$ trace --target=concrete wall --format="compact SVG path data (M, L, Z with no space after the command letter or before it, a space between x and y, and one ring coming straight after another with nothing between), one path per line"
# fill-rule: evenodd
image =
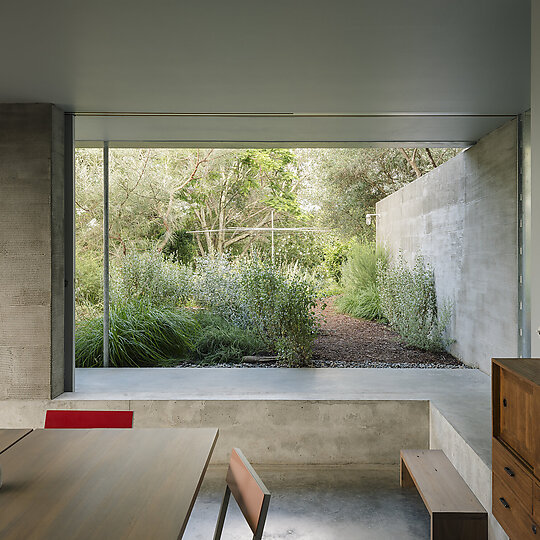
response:
M475 145L439 167L386 198L377 204L377 243L388 247L396 255L401 248L410 262L420 250L434 268L439 300L446 298L453 302L454 314L450 331L456 341L451 352L468 364L478 367L486 373L490 373L490 359L494 357L515 356L518 348L517 293L517 124L512 121L482 139Z
M63 249L63 234L64 122L63 113L52 105L42 104L0 104L0 350L0 399L15 398L52 398L63 391L64 260Z
M93 401L70 399L66 400L18 400L0 401L0 428L43 427L46 409L134 410L134 428L168 427L218 427L220 433L212 459L213 463L227 464L231 447L240 447L254 463L271 464L300 464L304 465L323 464L339 465L348 464L398 464L400 448L427 448L429 441L429 401L395 400L344 401L312 400L106 400Z

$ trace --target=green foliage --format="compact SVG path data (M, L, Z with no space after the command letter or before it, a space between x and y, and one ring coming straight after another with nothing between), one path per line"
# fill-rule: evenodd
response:
M144 302L127 302L129 303L112 304L110 314L109 350L110 364L115 367L151 367L165 363L170 359L184 357L193 346L193 336L198 332L198 326L192 314L183 309L152 307ZM76 362L78 367L98 367L103 365L103 315L79 323L76 328L75 344L76 352Z
M243 356L260 354L266 351L264 343L254 334L246 329L230 324L220 317L209 314L204 310L202 315L197 316L201 329L195 338L191 355L193 359L202 363L208 364L235 362L241 362Z
M324 260L324 255L321 246L320 238L312 232L295 232L297 233L279 234L276 233L275 240L275 260L276 264L285 265L293 264L298 262L307 269L312 269L322 265ZM270 260L270 245L268 245L264 254L266 259Z
M102 257L99 252L83 251L77 253L77 258L75 270L75 295L76 321L96 317L103 310L103 274Z
M164 257L178 263L185 265L191 264L196 254L196 249L193 235L183 230L176 230L167 241L162 251Z
M342 278L342 268L348 257L351 246L351 242L343 242L334 237L330 241L326 243L323 249L324 259L324 266L329 277L334 280L335 283L340 283Z
M426 263L422 255L417 255L413 268L409 268L401 252L395 263L380 268L378 274L378 287L380 292L382 311L392 327L400 334L408 345L435 352L446 350L452 341L446 337L446 331L452 315L452 307L448 302L444 302L440 311L437 302L434 273L432 267Z
M274 266L258 261L253 261L242 274L241 282L245 300L245 304L253 330L263 340L267 347L275 350L281 359L285 360L291 365L308 365L311 358L313 342L317 331L317 321L313 311L316 304L316 290L308 280L302 278L300 274L287 275Z
M98 252L83 251L77 254L77 259L75 279L75 294L78 302L92 304L100 304L103 300L103 263L102 255Z
M382 320L383 318L379 292L376 284L369 284L363 289L356 291L352 291L337 298L335 304L339 311L346 313L354 317L370 320Z
M313 283L297 268L278 267L257 259L245 259L232 263L226 256L201 258L197 260L196 279L194 298L197 304L220 316L233 325L255 334L269 352L275 352L283 359L294 365L304 365L310 361L312 344L316 334L317 322L313 312L317 296Z
M343 294L336 299L336 306L341 312L370 320L382 320L384 316L382 311L377 282L378 267L385 268L388 260L387 254L384 250L376 249L374 244L357 242L351 248L346 261L343 266L342 273Z
M113 298L116 302L133 301L157 307L172 307L184 305L188 302L191 294L191 269L165 260L157 252L140 253L132 252L119 260L113 278Z

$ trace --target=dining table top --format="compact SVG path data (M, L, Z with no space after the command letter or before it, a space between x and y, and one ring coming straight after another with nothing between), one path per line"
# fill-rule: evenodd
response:
M0 465L3 475L3 484L0 488L0 536L3 540L14 539L157 539L176 539L182 537L218 436L218 430L213 428L154 428L148 429L38 429L30 432L0 454Z
M0 453L4 452L7 449L27 435L32 432L32 429L0 429Z

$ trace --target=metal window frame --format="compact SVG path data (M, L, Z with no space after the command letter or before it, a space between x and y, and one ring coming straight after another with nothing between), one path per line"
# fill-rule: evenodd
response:
M75 149L74 115L67 112L64 116L64 162L65 166L64 175L64 392L72 392L75 388L75 345L74 341L75 319L75 173L74 169L75 165L74 155Z
M531 233L531 181L532 177L531 160L531 114L530 110L518 116L517 196L518 206L518 224L517 228L518 244L517 260L518 264L518 357L531 357L531 269L530 265Z

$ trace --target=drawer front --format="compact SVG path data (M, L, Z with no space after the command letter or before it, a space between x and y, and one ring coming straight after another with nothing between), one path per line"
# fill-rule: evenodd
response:
M507 370L502 369L500 375L500 397L499 401L500 427L500 437L526 461L534 468L535 462L535 448L533 416L533 385L519 378Z
M533 494L533 516L536 522L540 524L540 483L536 482L535 482ZM540 532L539 530L539 534L540 536Z
M512 490L508 488L501 478L497 475L493 475L493 491L492 510L495 517L509 536L511 540L534 539L538 540L540 537L540 529L532 517L520 503Z
M502 479L507 487L511 488L524 507L532 514L532 498L533 482L532 478L529 474L507 449L495 439L493 439L492 471Z

